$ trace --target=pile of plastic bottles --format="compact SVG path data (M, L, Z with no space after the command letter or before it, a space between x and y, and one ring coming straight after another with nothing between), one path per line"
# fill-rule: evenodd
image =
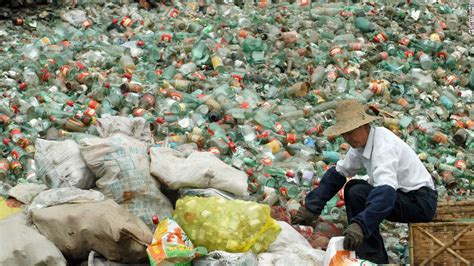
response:
M184 149L208 150L232 166L247 172L252 199L273 205L298 206L306 193L316 186L325 170L347 152L349 145L340 138L326 138L320 133L334 122L334 108L336 99L355 98L369 105L372 112L383 117L383 124L405 140L417 153L435 179L441 200L469 198L474 185L473 165L474 161L474 104L473 35L469 34L469 1L440 2L409 1L383 5L377 1L357 4L334 3L328 4L298 0L292 2L250 1L217 4L204 1L177 1L166 4L143 1L122 5L121 1L77 1L60 6L47 6L39 9L11 11L11 20L0 20L0 71L0 131L2 135L0 163L0 195L5 195L10 186L23 182L42 182L35 176L34 143L36 138L57 139L71 138L76 140L95 132L96 118L114 115L144 118L151 123L156 145ZM324 213L339 220L344 198L336 196L332 205Z

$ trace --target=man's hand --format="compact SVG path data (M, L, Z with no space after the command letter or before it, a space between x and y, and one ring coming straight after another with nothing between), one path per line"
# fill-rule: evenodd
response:
M305 207L301 206L298 211L292 220L292 224L307 225L314 226L315 223L319 215L316 214L312 212Z
M361 227L356 223L351 223L342 234L345 236L343 244L343 249L348 250L354 251L358 249L362 243L364 239L364 235Z

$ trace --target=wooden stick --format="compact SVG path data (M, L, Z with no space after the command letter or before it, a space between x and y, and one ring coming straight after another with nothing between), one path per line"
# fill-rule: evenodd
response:
M409 225L409 241L410 245L409 249L410 261L410 265L415 265L414 254L414 246L413 231L413 227L410 223Z

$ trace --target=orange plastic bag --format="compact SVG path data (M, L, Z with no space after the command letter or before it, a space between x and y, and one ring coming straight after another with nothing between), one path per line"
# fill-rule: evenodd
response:
M344 239L343 235L338 237L332 237L329 242L326 252L324 260L324 266L352 266L359 265L370 266L374 266L377 264L365 260L357 259L354 251L343 250L343 243Z
M176 222L176 221L170 218L161 221L156 228L152 242L147 248L147 253L149 257L150 263L152 266L159 265L164 261L181 265L191 265L187 263L196 257L207 254L207 250L202 247L197 247L195 248L180 226Z

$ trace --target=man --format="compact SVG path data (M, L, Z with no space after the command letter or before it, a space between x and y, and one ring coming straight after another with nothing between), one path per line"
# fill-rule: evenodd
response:
M299 209L293 220L293 224L302 224L313 225L328 201L346 184L344 188L344 196L349 227L344 231L344 249L349 250L355 250L358 257L377 263L388 263L388 257L378 228L380 223L385 219L396 222L428 222L432 220L435 214L437 203L437 196L432 178L416 154L408 145L389 130L383 127L373 127L369 123L379 118L366 114L364 106L355 100L343 100L336 103L336 124L330 127L323 132L325 136L337 136L342 134L344 140L352 146L344 159L337 162L336 166L329 169L323 176L319 187L310 192L305 199L305 206ZM354 175L364 168L369 176L368 181L354 179L346 182L346 178Z

